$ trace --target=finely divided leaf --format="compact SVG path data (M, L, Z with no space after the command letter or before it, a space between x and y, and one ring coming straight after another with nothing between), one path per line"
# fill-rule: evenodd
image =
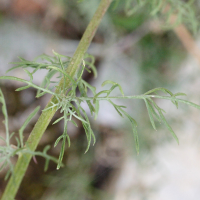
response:
M147 109L149 117L151 123L153 128L156 130L156 127L154 121L151 107L149 105L150 103L145 99L144 99Z

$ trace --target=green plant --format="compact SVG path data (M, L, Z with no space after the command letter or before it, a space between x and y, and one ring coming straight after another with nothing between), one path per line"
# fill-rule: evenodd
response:
M46 154L46 153L50 147L51 146L46 146L43 151L44 152L36 152L32 151L27 147L25 147L23 140L23 132L26 127L31 120L39 110L40 108L39 106L28 116L26 120L23 124L21 128L19 130L19 136L15 138L17 143L17 146L10 144L10 141L12 137L13 137L15 133L14 132L10 134L9 131L8 118L6 106L4 97L2 92L0 89L0 101L2 104L2 111L4 115L5 119L4 123L6 132L6 138L0 137L0 141L1 139L5 144L5 146L0 146L0 153L1 157L0 162L2 163L1 166L0 171L2 171L5 167L9 166L9 169L6 174L5 179L6 180L13 171L13 165L11 161L11 157L17 155L19 156L24 153L28 153L32 155L33 156L41 156L45 157L46 161L45 166L45 171L47 170L49 162L49 160L51 160L57 163L58 162L57 159L54 158Z
M134 14L139 10L144 9L146 13L147 12L152 16L160 17L159 18L160 20L164 20L163 27L167 28L171 28L176 26L181 23L183 23L187 25L194 33L198 33L197 32L199 28L199 24L197 19L196 12L197 11L195 7L196 1L194 0L183 1L177 0L154 0L150 1L142 0L126 0L123 2L118 1L120 0L116 0L114 8L115 8L120 4L124 4L123 6L125 10L127 16L130 16ZM175 20L172 25L170 19L173 14L176 14L176 20Z
M6 179L12 171L12 174L4 194L2 200L14 199L16 193L32 156L39 155L46 157L46 161L45 170L50 159L57 162L57 170L61 166L64 153L64 149L67 141L68 146L70 146L70 139L67 133L67 125L70 120L76 127L77 125L73 118L80 120L85 131L88 144L85 152L87 152L91 144L95 144L95 136L92 130L89 119L85 111L81 106L81 102L85 101L90 109L91 114L97 117L99 109L99 101L105 100L110 103L121 117L126 116L131 123L133 131L136 149L139 153L139 145L136 121L125 111L126 106L114 104L114 99L142 99L146 105L150 121L154 129L156 129L154 120L157 120L165 125L178 143L178 139L170 125L167 122L164 115L164 110L157 105L154 100L156 98L170 100L178 109L178 103L184 103L194 107L200 109L200 106L188 101L176 97L186 95L183 93L174 93L164 88L155 88L141 95L131 96L125 96L121 87L118 83L108 80L102 83L102 86L109 84L111 85L110 89L96 92L96 88L85 82L82 78L84 70L92 71L96 76L96 70L94 66L94 58L86 53L88 47L102 18L110 4L113 0L102 0L95 14L87 28L81 40L77 49L72 58L53 52L54 56L41 55L31 62L20 57L20 62L14 62L15 66L11 70L21 67L30 76L30 81L11 76L2 76L0 79L5 79L23 82L28 85L16 89L19 91L32 87L38 89L36 97L40 97L46 94L53 95L48 104L43 111L28 139L24 146L23 137L23 130L40 108L36 108L33 112L27 119L22 127L19 131L19 136L17 140L17 146L12 146L9 141L13 134L10 135L8 129L8 118L4 98L0 90L0 101L3 105L2 109L5 117L6 139L0 138L5 141L6 145L0 148L2 156L1 160L4 164L1 166L9 165L10 169L7 174ZM45 130L57 109L64 115L53 123L64 120L64 129L63 133L55 142L55 147L59 142L63 142L58 160L46 154L48 147L44 149L43 153L39 152L34 152ZM47 72L41 86L33 84L33 76L35 72L44 68ZM126 8L130 8L132 4L137 5L132 9L128 9L128 14L133 14L137 9L147 5L146 1L126 1ZM163 7L163 1L154 0L149 2L154 9L151 14L157 14ZM18 160L14 169L9 158L18 154ZM120 90L121 96L110 96L111 92L116 88ZM56 83L51 79L56 75L58 76ZM88 96L88 90L91 90L93 96ZM76 96L77 88L80 92L80 96ZM180 4L180 8L185 8L185 4ZM167 1L173 7L173 1ZM160 92L163 92L168 95L159 95ZM180 19L185 19L180 14ZM196 23L192 25L196 28ZM194 19L190 17L191 22Z

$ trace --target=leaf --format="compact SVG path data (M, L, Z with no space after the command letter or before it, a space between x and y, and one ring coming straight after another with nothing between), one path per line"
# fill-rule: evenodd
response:
M85 118L87 122L87 123L82 122L83 126L85 130L88 144L85 152L86 153L89 149L91 142L91 137L93 133L93 131L92 131L88 117L85 111L82 107L80 107L78 108L82 111Z
M120 112L117 105L115 104L110 100L108 100L113 106L120 116L123 117L122 113Z
M10 68L12 69L7 70L6 73L7 73L12 70L19 68L26 68L30 67L36 69L36 68L41 69L46 69L47 66L49 66L49 64L43 63L38 63L33 61L29 61L19 57L19 60L20 58L21 62L12 62L9 64L13 64L17 66Z
M19 130L19 135L21 147L25 146L23 144L23 132L26 127L28 124L36 114L39 110L40 108L40 106L39 106L35 108L33 112L29 115Z
M85 153L88 151L91 143L91 138L90 129L88 125L89 124L87 124L83 122L82 123L82 124L86 134L87 142L88 143L86 148Z
M79 82L78 87L82 97L87 97L87 94L84 89L83 84L82 82ZM90 110L91 114L92 116L94 111L95 113L95 110L93 106L89 100L86 100L86 102Z
M45 54L42 54L38 56L33 60L35 62L40 59L45 60L51 63L55 62L54 61L54 59L52 57Z
M98 77L97 76L97 71L95 65L94 67L95 60L94 56L93 56L89 54L85 54L84 60L85 58L87 60L89 57L91 60L91 62L87 61L85 61L85 64L89 66L92 70L94 75L94 78Z
M95 119L96 121L99 111L99 102L100 101L96 100L95 105Z
M63 55L58 53L53 50L52 51L54 54L55 55L59 57L65 58L69 60L71 59L71 57Z
M164 111L156 105L158 104L156 104L151 98L151 102L152 102L154 106L157 110L159 112L160 118L168 129L179 145L179 142L178 138L171 127L167 122L162 112Z
M62 135L60 136L56 139L56 140L54 144L54 147L56 147L60 140L63 139L64 136Z
M16 147L17 145L17 148L20 148L20 141L18 137L15 137L17 143Z
M69 80L73 83L71 84L76 85L76 83L72 77L64 71L61 69L57 67L51 66L47 67L50 69L58 70L57 71L62 73L62 74L68 78L69 78Z
M183 103L191 106L196 108L200 110L200 106L192 102L190 102L186 100L181 99L174 97L165 96L153 95L154 96L150 95L148 96L147 94L147 97L152 97L162 99L171 100L171 101L175 100L175 101Z
M163 91L165 93L169 93L172 97L173 95L173 93L168 90L168 89L160 87L156 88L153 89L148 91L149 92L144 93L144 95L150 94L158 91Z
M26 85L28 86L24 86L16 89L15 91L21 91L27 89L31 87L30 85Z
M73 120L69 121L71 122L77 127L78 127L77 123Z
M57 53L53 50L52 49L53 54L57 56L58 60L63 71L64 71L64 68L63 63L61 59L61 55Z
M66 141L67 135L64 135L63 133L63 135L59 137L56 141L55 145L53 146L56 146L61 138L62 140L63 138L62 143L62 144L60 152L57 166L57 170L62 166L62 162L64 154Z
M13 136L14 136L15 132L12 132L9 137L10 140Z
M50 148L50 145L47 145L43 150L43 152L36 152L32 151L28 148L27 148L23 150L25 152L23 153L28 153L32 155L33 156L41 156L45 158L45 162L44 171L46 171L48 167L49 163L50 160L58 164L59 161L57 161L59 160L53 157L48 155L47 152ZM60 166L63 166L62 162L61 164L60 162Z
M134 136L135 143L136 147L137 154L139 154L139 139L137 131L137 122L126 112L121 108L118 109L128 118L131 123Z
M167 122L161 110L158 110L159 113L161 118L165 125L168 129L179 145L179 141L178 138L171 127Z
M53 125L57 123L63 119L64 119L64 116L61 117L54 121L52 125Z
M57 170L60 169L62 162L62 161L64 154L65 149L65 145L66 141L65 143L66 137L63 137L62 144L60 152L58 161Z
M148 104L151 111L157 120L161 123L161 120L159 116L152 105L151 104L150 102L149 104ZM150 101L152 100L148 98L148 101Z
M79 114L80 116L80 110L82 111L86 121L87 121L87 125L85 122L82 122L82 124L85 130L88 143L85 153L88 151L91 143L91 138L93 138L93 145L95 144L96 140L95 136L91 128L90 123L90 122L86 113L84 109L78 104L77 105L79 109L78 115Z
M86 102L90 110L91 115L93 115L93 114L95 111L94 107L88 99Z
M24 70L28 75L30 78L30 82L34 81L33 80L33 76L32 75L28 70L24 69Z
M121 91L122 96L124 96L124 93L122 88L120 84L119 86L119 84L115 82L110 80L107 80L102 83L102 87L106 85L106 84L110 84L114 85L111 87L110 92L116 87L119 87L120 93Z
M177 93L173 95L174 97L181 96L188 96L184 93Z
M83 80L81 80L83 84L87 87L92 91L93 95L96 95L96 88L90 85L90 84Z
M85 64L89 66L91 69L94 75L94 78L97 78L97 72L96 68L93 64L86 61ZM87 69L87 68L86 67L86 69Z
M96 99L96 98L102 94L106 93L107 95L109 92L109 90L104 90L102 91L101 91L94 96L93 98L93 102L95 105ZM106 95L106 97L107 97L107 96Z
M79 116L78 116L71 111L69 109L69 111L73 116L81 121L82 122L87 123L89 122L85 121L81 115Z
M135 142L136 146L136 151L138 155L139 153L139 139L137 131L137 126L136 125L132 123L132 125L134 137Z
M145 95L155 92L156 93L158 91L164 91L162 92L167 93L171 95L171 97L174 97L174 94L172 92L165 88L159 87L160 88L156 88L149 91L144 94ZM174 105L178 108L178 102L175 100L171 100ZM181 94L181 95L185 93L178 93L176 94Z
M152 112L152 110L150 106L149 107L149 102L145 99L144 99L147 109L149 117L151 123L153 128L156 130L156 128L153 117Z
M50 145L48 145L43 149L43 153L45 158L45 162L44 171L47 171L49 164L49 162L51 157L47 156L47 152L50 148ZM52 158L52 160L53 160L53 159Z
M39 92L41 93L36 94L36 98L40 98L42 96L46 94L45 90L44 92Z
M43 88L40 87L26 80L19 78L11 76L1 76L0 79L11 80L19 81L22 82L26 83L34 88L38 89L50 94L55 95L57 95L55 93L47 89Z
M45 163L44 170L46 172L48 168L49 164L49 159L45 159Z

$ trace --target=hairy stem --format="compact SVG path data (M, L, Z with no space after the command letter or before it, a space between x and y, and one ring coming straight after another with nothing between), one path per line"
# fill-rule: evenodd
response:
M101 0L101 1L83 36L74 54L68 67L66 72L73 78L79 66L82 61L83 57L87 50L100 23L100 22L112 1L113 0ZM4 193L1 200L13 200L18 190L20 185L28 166L32 156L31 154L26 153L19 156L18 160L14 169L14 172L11 177L8 183ZM50 122L52 118L56 111L56 108L50 109L43 111L37 122L34 127L26 143L26 145L30 150L35 151L36 148L43 134ZM46 107L47 108L51 106L51 102L57 103L57 99L53 95ZM55 92L58 94L64 83L64 78L60 82L59 86ZM66 87L72 84L68 78L65 83Z

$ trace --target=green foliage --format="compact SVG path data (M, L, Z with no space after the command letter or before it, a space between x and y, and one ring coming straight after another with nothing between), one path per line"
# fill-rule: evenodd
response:
M167 87L173 87L176 81L176 77L175 75L179 68L174 66L179 66L187 54L186 50L184 50L180 42L174 34L173 32L167 31L160 34L149 33L138 42L138 46L137 50L130 55L134 56L134 60L136 60L139 65L140 76L142 76L143 80L140 86L144 92L160 85ZM171 80L169 83L169 79Z
M20 156L21 154L28 153L34 156L41 156L45 158L46 160L44 169L47 170L49 161L51 160L57 163L59 161L53 157L46 154L47 150L51 147L50 146L46 146L43 151L44 152L34 152L29 149L28 146L24 145L23 140L23 132L31 120L39 110L40 108L39 106L35 108L35 109L27 118L19 130L19 137L15 137L17 145L15 145L11 144L11 140L15 133L14 132L10 134L9 132L8 117L4 96L0 88L0 101L2 104L2 112L5 118L4 122L6 133L6 138L0 137L0 141L1 139L5 144L4 146L0 146L0 161L1 165L0 170L1 172L4 168L9 167L5 177L5 180L7 180L9 176L13 171L14 168L11 159L13 157L16 155Z
M171 28L181 23L183 23L187 25L194 33L198 33L197 32L199 28L199 24L197 16L197 12L195 6L195 5L197 1L193 0L181 1L183 0L126 0L122 2L118 0L116 0L114 4L113 8L117 8L117 6L123 6L126 14L129 16L134 15L139 11L143 10L144 14L149 13L150 16L154 16L159 17L160 21L162 18L164 22L163 28ZM172 15L173 14L177 15L175 22L171 25L170 19Z
M81 78L85 69L91 73L91 69L96 77L96 70L94 66L94 58L90 55L86 55L74 79L70 75L65 72L65 70L71 58L59 54L53 51L54 55L53 57L45 55L41 55L35 61L30 61L20 58L21 62L14 62L16 66L11 69L22 67L31 79L29 81L10 76L2 76L0 79L16 80L27 84L27 86L19 87L17 91L26 89L30 87L33 87L38 90L36 97L40 97L46 94L52 94L57 98L57 103L51 102L50 106L44 110L54 109L54 108L64 114L52 124L58 123L60 120L64 120L64 130L62 135L57 138L54 145L55 146L60 142L62 142L61 150L58 161L57 170L62 165L62 161L65 149L66 143L70 146L70 139L67 132L67 127L69 120L76 126L75 118L81 121L82 124L85 131L88 143L85 153L89 150L91 143L95 144L95 136L92 130L90 122L86 112L81 105L82 102L86 102L89 108L90 112L96 119L99 111L99 102L103 100L108 101L115 109L120 116L128 118L132 126L136 149L137 153L139 153L139 140L136 121L125 111L126 106L115 104L113 100L116 99L139 99L144 100L152 126L156 131L156 125L155 120L164 124L178 143L178 138L171 127L166 120L164 114L165 111L155 103L154 98L166 99L169 100L178 108L178 103L180 102L194 107L200 109L200 106L185 100L177 98L177 97L185 95L184 93L176 93L174 94L166 88L155 88L141 95L129 96L125 96L121 86L117 83L109 80L103 82L101 86L111 85L110 89L104 90L97 93L95 88ZM33 74L40 69L46 69L47 73L40 87L33 83ZM24 148L23 143L23 131L25 127L38 110L37 108L27 119L19 132L19 140L17 150L17 152ZM58 83L62 77L71 81L71 85L67 88L64 84L57 94L55 91ZM121 96L110 96L111 92L116 88L120 90ZM46 149L42 155L47 159L51 159L46 154ZM5 111L5 103L3 103L3 108L5 119L7 115ZM52 80L57 74L57 81L52 81ZM90 90L93 96L88 96L88 91ZM160 91L167 95L159 95ZM42 59L44 62L38 62L38 59ZM38 153L31 153L34 155L41 155ZM78 97L77 90L81 93ZM8 139L6 139L8 146L9 147ZM7 138L9 137L9 133L7 133ZM2 98L0 102L4 102ZM6 128L8 126L6 120ZM65 94L67 90L67 95Z
M89 150L91 144L95 145L95 136L92 130L89 118L86 111L82 106L82 103L86 103L92 116L96 119L100 108L100 100L108 101L115 109L118 114L122 117L126 117L130 122L132 127L136 150L139 154L139 138L137 130L137 122L126 111L126 106L115 104L115 99L140 99L144 101L152 127L156 130L156 121L163 123L178 143L178 139L172 128L168 123L164 115L164 110L157 105L155 99L163 99L170 100L178 109L178 103L186 104L194 107L200 110L200 106L177 97L185 95L184 93L173 93L165 88L155 88L141 95L129 96L124 95L123 89L118 83L108 80L103 83L102 86L110 84L110 88L97 92L95 87L84 81L82 77L84 70L91 72L96 76L96 70L94 66L94 58L88 54L83 57L104 14L112 0L102 0L96 12L84 34L72 59L69 57L61 55L53 51L54 56L42 55L31 61L20 58L20 62L14 62L15 66L11 70L22 67L29 77L29 81L12 76L2 76L0 79L5 79L19 81L26 85L15 90L20 91L32 87L38 90L36 96L38 98L46 94L54 95L44 110L28 140L24 146L23 135L23 131L34 115L38 112L39 108L36 108L30 115L19 130L19 137L16 137L16 145L11 144L14 133L10 134L8 127L8 118L5 101L2 93L0 90L0 101L2 104L2 110L5 117L5 138L0 138L6 145L0 147L0 161L2 164L0 170L9 165L9 170L6 176L6 179L13 170L11 158L16 155L20 155L15 169L17 176L17 183L13 182L15 176L11 177L3 197L3 199L14 199L15 195L31 157L37 155L45 157L46 161L45 166L46 170L51 159L57 163L57 170L61 167L66 145L70 146L70 139L67 130L69 120L77 127L75 118L80 120L85 131L88 143L85 152ZM122 1L116 0L114 8L118 4L123 5L128 16L132 15L140 10L152 16L157 16L164 25L165 28L173 27L181 23L188 25L193 32L197 32L198 28L198 23L195 12L195 0L184 1L180 0L128 0ZM56 139L54 146L61 142L61 150L58 160L48 155L47 151L50 147L48 146L44 148L43 152L34 152L30 149L35 149L50 120L55 112L55 109L64 115L52 123L55 124L64 119L64 127L63 134ZM41 69L47 72L45 78L40 86L34 84L33 80L35 73ZM131 30L138 26L145 20L138 17L138 23L132 25L131 20L125 26L126 30ZM111 96L113 89L119 89L121 96ZM171 22L171 15L177 15L175 22ZM117 19L120 25L124 20ZM75 78L73 74L77 71ZM79 66L82 59L81 67ZM78 90L80 94L77 95Z
M123 15L120 13L116 15L116 13L111 12L111 16L113 24L117 27L118 27L120 31L123 30L128 31L132 31L134 30L144 23L148 16L146 12L139 11L141 12L138 12L134 15L128 17L124 15Z
M95 142L95 137L90 124L89 119L84 109L80 105L82 101L76 98L76 91L78 87L81 97L87 97L87 91L91 90L94 95L96 95L96 89L83 80L82 81L82 76L85 68L88 72L92 72L96 78L97 72L94 66L94 57L87 54L85 55L82 66L78 71L75 80L66 73L65 70L71 58L61 55L53 51L54 55L53 57L45 55L38 56L34 61L28 61L20 57L20 62L12 63L16 65L16 66L7 71L9 71L21 67L23 68L30 78L30 81L29 81L11 76L4 76L0 77L0 79L6 79L19 81L27 84L28 85L19 88L15 91L20 91L26 89L30 87L37 89L37 93L36 97L38 98L42 96L47 93L53 95L57 98L57 103L53 103L46 110L55 108L63 113L63 117L56 120L53 124L59 122L60 120L64 120L64 131L62 135L57 139L54 146L56 146L60 140L62 141L62 145L57 168L60 168L64 153L67 138L68 146L70 146L70 139L67 133L67 124L69 120L76 126L77 126L72 117L76 118L81 121L86 133L88 144L86 151L87 152L91 143L93 138L93 145ZM47 73L40 87L33 83L33 76L39 69L46 69ZM58 83L62 77L64 77L64 81L63 88L59 91L59 95L55 93ZM91 114L95 113L95 109L90 101L86 100L87 105L88 104ZM66 87L65 84L67 77L72 83L70 87ZM57 75L57 81L52 81L52 78L54 78L54 75ZM69 91L67 97L65 95L65 91ZM43 60L43 63L38 62L39 60ZM76 106L72 105L75 103Z

